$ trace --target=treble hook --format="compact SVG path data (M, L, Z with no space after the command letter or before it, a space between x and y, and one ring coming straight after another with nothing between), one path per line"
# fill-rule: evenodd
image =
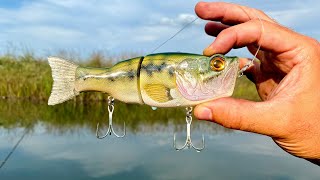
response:
M126 131L125 122L124 123L124 134L122 135L121 136L115 133L113 128L112 119L114 108L114 98L110 96L108 96L108 104L109 120L109 127L107 133L103 136L99 136L99 123L97 124L96 133L96 137L100 139L102 139L109 135L112 135L112 133L118 138L122 138L126 135Z
M178 151L186 148L187 146L189 150L191 146L193 148L198 152L199 152L205 148L205 144L204 135L202 135L202 147L200 148L195 147L192 143L191 136L191 131L192 115L192 107L187 107L186 110L187 111L186 114L187 130L187 136L185 144L180 148L177 148L176 145L176 137L174 133L173 146L177 151Z

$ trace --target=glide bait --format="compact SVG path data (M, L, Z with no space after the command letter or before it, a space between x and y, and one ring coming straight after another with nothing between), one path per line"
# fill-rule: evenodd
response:
M52 91L48 103L50 105L59 104L72 98L84 91L98 91L107 93L114 98L127 103L132 103L145 104L156 107L164 107L191 106L222 97L231 96L233 92L239 69L239 62L237 57L229 57L219 54L214 55L210 57L194 54L184 53L158 53L126 60L120 62L109 68L103 68L81 67L73 63L66 60L54 57L49 57L48 60L52 70L52 76L54 81Z

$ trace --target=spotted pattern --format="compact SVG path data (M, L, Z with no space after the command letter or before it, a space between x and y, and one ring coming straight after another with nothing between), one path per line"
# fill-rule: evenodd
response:
M162 64L158 65L156 65L151 62L146 65L142 65L141 67L141 71L145 71L149 76L152 76L153 73L159 73L166 69L167 65L164 61Z
M161 73L165 71L167 71L167 73L171 76L169 77L173 77L175 72L175 71L174 67L169 67L169 65L164 62L162 64L158 65L155 64L151 62L146 65L142 65L141 67L141 71L143 72L145 72L150 76L152 76L154 72L155 73Z

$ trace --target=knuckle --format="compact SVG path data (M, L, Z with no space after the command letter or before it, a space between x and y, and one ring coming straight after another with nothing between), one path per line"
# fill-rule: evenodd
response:
M260 9L255 9L256 13L254 14L261 15L265 15L264 11L263 11Z
M232 36L236 38L237 36L237 28L235 27L232 27L225 29L221 31L219 35L221 34L221 36L232 37Z
M234 113L239 111L237 110L228 110L227 112L226 110L224 117L226 117L226 118L223 123L222 125L227 128L231 129L244 130L246 129L243 123L244 122L243 119L244 119L241 115L235 116ZM235 108L238 109L238 107Z
M231 122L233 121L228 119L224 121L221 125L226 128L231 129L235 129L234 124L235 123Z
M238 129L244 131L248 131L249 128L248 127L246 123L245 124L245 120L243 116L238 116L238 118L236 120L235 125L237 128Z
M222 122L220 123L223 127L231 129L233 129L234 125L233 120L234 119L230 118L230 114L233 113L229 110L225 110L223 114L221 114L221 117L224 117L224 119L220 121Z
M316 46L320 47L320 45L319 41L314 38L310 37L308 37L309 39L310 44L316 47L318 47Z
M242 118L234 118L232 119L226 119L226 120L223 124L224 127L229 129L233 129L245 131L248 129L244 126Z
M255 25L261 26L261 23L265 24L266 22L267 24L267 21L263 19L259 18L254 18L256 19L252 19L248 22L250 22Z
M258 19L264 20L262 21L273 22L275 21L271 19L263 10L259 9L253 9L252 13L251 14L254 18L251 19L255 19L261 21Z

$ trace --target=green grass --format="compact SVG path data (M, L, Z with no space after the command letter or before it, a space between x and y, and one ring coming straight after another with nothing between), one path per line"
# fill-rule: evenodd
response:
M26 53L25 55L16 57L12 55L7 55L0 57L0 97L4 99L24 99L28 100L46 102L50 94L52 85L51 70L46 60L44 59L35 58L32 54ZM236 89L233 96L237 98L243 98L256 101L260 99L256 92L254 84L252 83L244 77L237 79ZM101 53L93 53L91 57L87 60L83 61L82 65L87 66L100 67L112 65L116 58L102 56ZM107 96L105 93L92 92L83 93L74 100L77 101L99 101L106 100ZM119 57L125 59L130 57L130 54Z
M0 57L0 97L4 99L25 99L35 101L47 101L51 91L53 81L52 80L50 67L45 59L39 59L35 58L32 54L25 54L27 55L16 57L17 56L8 55ZM105 66L110 66L111 62L111 59L103 59L103 56L94 54L84 65L92 66L96 67ZM94 101L103 99L107 97L107 95L100 93L83 93L75 99L78 101L87 100L94 100Z
M51 90L51 85L52 81L50 77L50 70L48 64L44 61L40 60L36 60L32 55L28 54L20 57L6 56L0 57L0 73L1 71L0 80L0 96L3 97L12 99L13 98L20 98L18 99L27 98L37 100L46 100Z
M238 98L240 98L255 101L259 101L261 100L258 94L256 89L255 84L254 84L244 76L238 78L236 84L235 91L234 89L233 97Z

